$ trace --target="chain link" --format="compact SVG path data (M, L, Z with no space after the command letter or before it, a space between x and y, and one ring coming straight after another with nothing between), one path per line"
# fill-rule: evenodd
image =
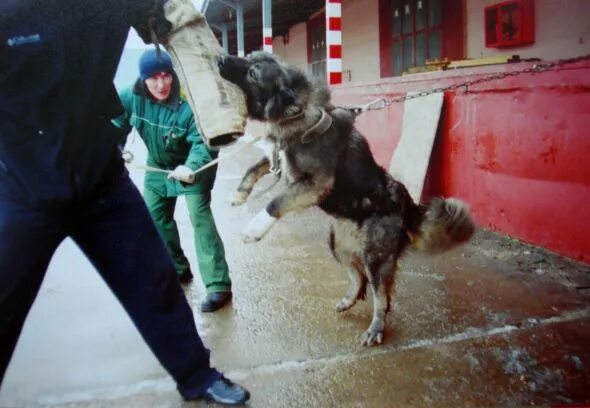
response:
M421 91L413 94L408 94L395 98L389 99L383 98L379 98L365 105L349 108L352 111L357 114L371 110L378 110L386 108L393 104L437 93L443 93L449 91L454 91L463 87L467 92L470 86L505 78L525 74L535 74L550 71L562 66L586 60L590 60L590 54L578 57L566 59L562 59L552 62L534 64L532 67L522 69L509 72L503 72L486 75L480 78L459 83L455 83L444 87L440 87L425 91Z

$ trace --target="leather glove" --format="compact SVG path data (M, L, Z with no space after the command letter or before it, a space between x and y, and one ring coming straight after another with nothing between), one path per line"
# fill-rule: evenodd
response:
M158 42L162 42L170 31L172 27L172 23L168 21L165 17L164 9L163 5L166 0L144 0L139 2L135 2L133 13L131 15L131 24L135 29L140 38L147 44Z
M192 169L184 165L179 165L168 175L168 179L174 179L186 183L190 184L195 182L195 175Z

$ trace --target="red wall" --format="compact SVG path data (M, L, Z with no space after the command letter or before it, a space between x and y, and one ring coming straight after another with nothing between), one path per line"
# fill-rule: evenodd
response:
M462 89L446 94L440 126L427 178L426 196L437 194L460 197L469 203L477 221L483 227L527 241L590 264L590 61L586 60L551 72L515 76L473 86L467 93ZM531 63L516 64L430 73L385 79L377 84L357 86L338 86L333 88L334 101L343 104L357 104L366 103L378 97L393 98L409 91L426 90L474 79L490 73L509 72L529 67ZM387 169L400 136L404 105L399 103L382 110L363 113L357 120L357 127L368 139L377 161Z

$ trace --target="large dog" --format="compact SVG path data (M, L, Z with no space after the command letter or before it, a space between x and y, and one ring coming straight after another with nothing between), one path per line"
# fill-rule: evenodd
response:
M276 142L282 176L287 179L287 188L272 200L244 229L244 240L248 242L260 240L276 221L289 212L316 205L335 218L328 241L333 256L348 269L349 290L335 308L340 313L352 307L358 299L364 299L367 284L373 293L373 317L370 325L361 338L362 344L370 346L381 344L398 261L406 249L415 249L430 253L442 252L468 240L472 236L475 226L465 205L457 199L434 199L424 206L415 204L404 186L395 180L375 162L366 140L354 127L354 117L348 110L332 107L327 87L315 84L300 70L280 63L270 54L256 51L247 58L225 57L220 61L220 71L222 76L238 85L245 92L250 118L268 122L268 139ZM269 168L270 162L262 160L245 178L249 187Z

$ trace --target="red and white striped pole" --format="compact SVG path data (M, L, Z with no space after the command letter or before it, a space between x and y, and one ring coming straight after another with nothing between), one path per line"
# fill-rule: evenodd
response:
M326 33L327 65L327 79L329 85L338 84L342 83L342 53L341 16L341 0L326 0Z
M263 28L263 50L269 53L273 53L273 43L272 32L272 28Z
M272 5L271 0L263 0L262 8L263 16L263 50L269 53L273 53L273 47L272 24Z

